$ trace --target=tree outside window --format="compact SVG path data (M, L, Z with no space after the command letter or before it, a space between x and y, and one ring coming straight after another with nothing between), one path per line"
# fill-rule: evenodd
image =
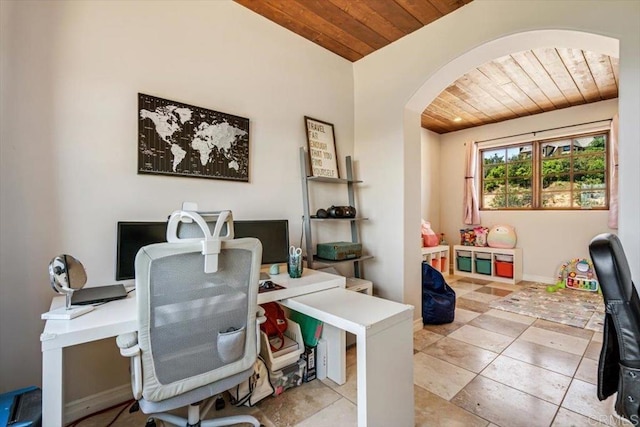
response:
M482 169L481 202L481 209L608 209L607 168L607 146L608 134L600 133L553 140L538 141L522 144L497 147L481 150Z

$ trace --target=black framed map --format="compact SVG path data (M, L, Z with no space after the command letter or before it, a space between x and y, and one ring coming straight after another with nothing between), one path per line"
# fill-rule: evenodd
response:
M138 174L156 174L219 179L249 182L249 119L144 94L138 93Z

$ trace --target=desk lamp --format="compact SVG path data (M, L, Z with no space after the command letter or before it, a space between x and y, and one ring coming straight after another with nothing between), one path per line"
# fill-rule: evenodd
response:
M61 293L65 295L65 306L50 311L46 313L42 314L41 318L46 320L50 319L65 320L69 320L89 312L95 308L91 305L75 306L71 306L71 299L74 291L81 289L86 284L87 278L85 270L82 264L77 259L70 255L63 254L53 258L49 265L50 284L56 293Z

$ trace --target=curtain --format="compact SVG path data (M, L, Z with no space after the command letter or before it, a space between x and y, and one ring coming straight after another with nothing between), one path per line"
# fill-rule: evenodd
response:
M477 165L477 146L475 142L466 143L466 165L464 181L464 197L463 204L464 210L463 219L464 224L471 225L480 224L480 220L479 207L477 198L477 194L475 186L475 177Z
M611 122L610 132L609 165L609 207L608 224L609 228L616 229L618 228L618 114L616 113Z

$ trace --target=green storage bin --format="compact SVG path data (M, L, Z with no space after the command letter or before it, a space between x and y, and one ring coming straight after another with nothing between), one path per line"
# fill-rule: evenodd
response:
M471 258L462 256L457 256L456 259L457 263L457 267L459 271L470 272L472 271Z
M362 257L362 246L360 243L346 242L332 242L326 243L317 244L317 256L323 259L341 261L339 260L354 259Z
M481 259L476 259L476 272L480 274L491 275L491 260Z
M299 324L301 331L304 343L306 346L313 347L317 346L317 344L322 332L323 322L299 312L292 310L290 310L289 318Z

